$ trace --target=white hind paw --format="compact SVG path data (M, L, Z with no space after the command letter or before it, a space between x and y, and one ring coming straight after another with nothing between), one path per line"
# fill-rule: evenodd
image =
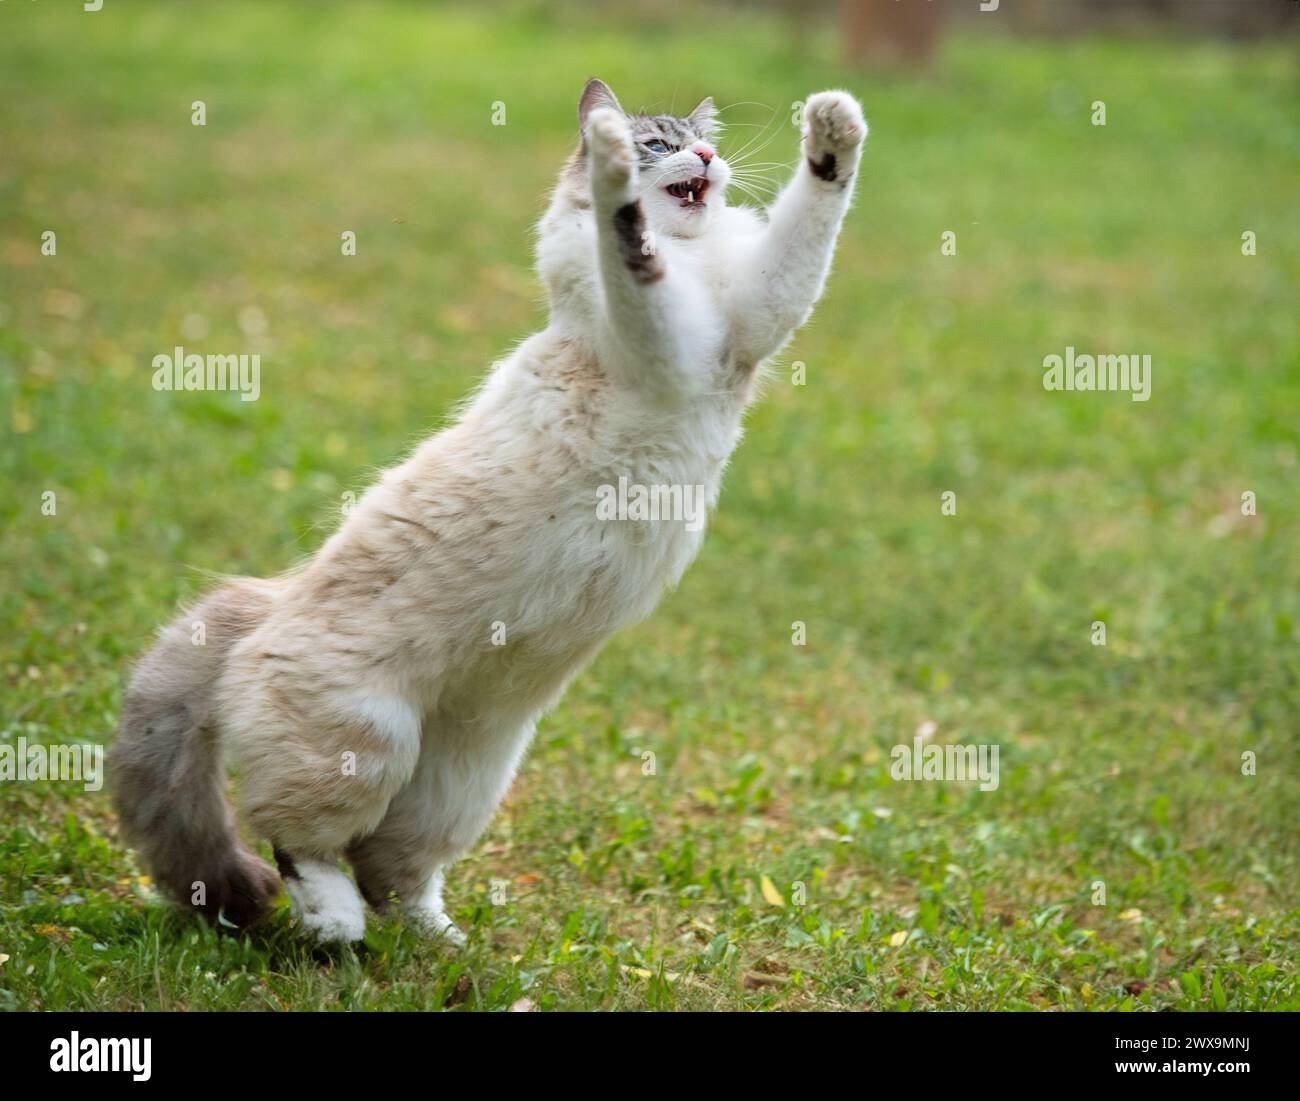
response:
M354 942L362 940L365 934L365 918L364 903L352 882L337 866L325 861L301 860L294 862L292 873L284 875L284 883L301 928L320 942Z
M408 920L424 934L432 939L438 939L455 948L463 948L467 942L465 935L443 911L419 907L411 907L406 912Z
M358 942L364 939L366 928L364 914L353 914L341 913L322 913L300 916L300 927L321 943L342 942Z

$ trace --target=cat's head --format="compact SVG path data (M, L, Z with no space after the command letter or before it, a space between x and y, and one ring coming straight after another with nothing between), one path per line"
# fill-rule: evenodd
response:
M725 193L732 174L726 161L716 152L715 140L719 129L712 97L706 98L686 116L629 114L624 112L612 90L599 79L589 80L578 103L579 126L585 129L588 114L598 107L615 109L627 117L639 162L638 189L644 215L650 227L673 236L696 236L703 232L725 205Z

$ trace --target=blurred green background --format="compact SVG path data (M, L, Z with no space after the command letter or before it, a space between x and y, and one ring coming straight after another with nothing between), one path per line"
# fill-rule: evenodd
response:
M629 106L682 110L713 94L736 148L778 183L796 159L795 102L830 86L858 95L872 130L827 297L783 358L750 421L701 558L651 621L615 639L546 721L506 809L449 881L448 901L472 946L454 956L376 920L364 947L321 958L294 938L287 909L244 939L213 932L163 908L117 836L107 797L66 784L0 783L0 1008L1298 1008L1298 454L1300 446L1300 90L1294 22L1237 40L1174 24L975 16L963 8L916 40L872 11L785 7L114 2L101 11L9 0L0 19L0 739L104 743L113 729L126 670L161 622L217 572L276 573L313 551L336 522L341 501L446 419L493 359L545 321L530 255L533 226L575 137L575 101L586 77L601 75ZM1001 787L892 782L889 751L927 723L934 741L1000 745ZM262 355L261 397L153 391L151 357L175 347ZM1041 361L1066 349L1152 355L1152 398L1044 391Z

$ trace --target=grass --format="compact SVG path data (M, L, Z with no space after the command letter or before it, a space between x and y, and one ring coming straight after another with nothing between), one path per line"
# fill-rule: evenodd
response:
M0 5L0 516L0 739L103 744L112 734L126 670L160 623L215 572L277 573L321 543L343 499L444 419L493 358L543 322L529 232L572 139L577 91L597 71L629 102L682 106L712 92L742 144L774 115L762 160L792 160L791 102L828 85L857 91L873 128L830 291L754 411L701 558L649 622L615 639L545 721L506 808L449 880L448 902L472 943L457 956L375 920L363 947L320 953L296 939L286 907L245 938L210 930L162 906L117 835L107 797L70 783L0 783L0 1007L23 1009L501 1009L522 1001L542 1009L1300 1009L1298 851L1300 364L1300 104L1294 42L1235 45L1154 39L1007 40L955 32L930 72L846 71L828 32L809 34L795 53L783 26L751 16L675 32L510 9L264 4ZM262 353L262 399L153 391L151 357L175 347ZM937 742L999 745L1000 787L891 781L890 750L930 722ZM1153 396L1045 392L1041 360L1066 348L1151 354ZM342 231L357 232L358 255L340 256ZM190 125L192 101L207 103L207 126ZM40 255L44 230L57 231L57 256ZM957 233L957 256L940 255L943 231Z

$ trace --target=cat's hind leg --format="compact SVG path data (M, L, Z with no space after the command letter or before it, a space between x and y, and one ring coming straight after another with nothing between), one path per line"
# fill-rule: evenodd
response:
M337 862L351 841L372 832L382 821L393 798L414 773L420 749L420 716L399 694L374 688L314 691L314 680L275 675L281 665L261 653L260 660L250 659L246 669L237 666L226 683L228 732L241 770L240 799L251 826L274 846L282 877L303 930L321 941L361 940L365 931L364 905L356 888Z
M346 853L364 898L377 912L387 914L395 910L422 932L458 947L465 945L465 937L446 912L443 898L444 868L453 858L445 847L435 842L427 790L413 784L398 796L379 830L351 844Z
M427 934L460 946L465 938L447 914L443 899L444 869L479 840L508 789L533 731L533 720L497 714L459 721L442 717L427 723L419 761L410 782L394 797L382 822L373 832L349 845L347 855L365 899L377 910L388 911L393 901L404 918Z
M467 938L447 914L443 898L444 870L440 867L432 873L423 887L410 903L401 907L404 917L430 937L443 940L456 947L464 947Z
M277 847L275 854L277 865L301 927L320 942L344 941L353 942L362 940L365 934L365 914L363 901L356 887L335 861L320 859L296 859Z

